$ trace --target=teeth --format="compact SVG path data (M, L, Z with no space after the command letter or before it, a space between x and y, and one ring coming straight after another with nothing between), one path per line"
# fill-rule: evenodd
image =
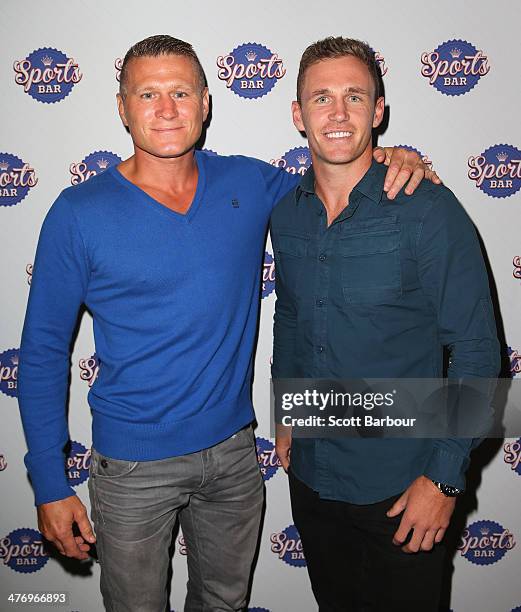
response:
M337 131L339 132L334 132L326 133L326 137L330 139L337 138L343 138L351 136L352 134L351 132L343 131Z

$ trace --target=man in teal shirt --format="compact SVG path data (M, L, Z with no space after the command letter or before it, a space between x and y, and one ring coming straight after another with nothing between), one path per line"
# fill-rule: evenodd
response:
M499 369L499 353L486 272L473 225L452 193L446 187L423 183L410 198L401 193L391 202L384 191L384 174L373 160L372 131L382 120L384 106L374 54L366 44L351 39L331 38L310 45L302 57L293 112L295 127L307 133L313 164L294 191L283 198L272 214L271 232L275 255L277 298L274 331L273 378L435 378L443 376L443 348L450 350L449 377L495 377ZM290 481L293 515L303 543L312 585L321 610L437 611L444 555L440 545L455 505L455 496L463 490L473 439L292 439L288 433L277 436L277 452L286 470L291 462Z

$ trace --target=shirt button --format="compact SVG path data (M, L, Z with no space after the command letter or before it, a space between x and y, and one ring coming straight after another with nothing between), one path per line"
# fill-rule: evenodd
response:
M324 301L322 299L318 299L316 300L316 304L318 307L322 307L324 305Z
M323 254L320 254L318 259L322 262L326 260L326 255L322 253Z
M318 346L316 350L317 350L317 353L323 353L325 349L324 348L323 346Z

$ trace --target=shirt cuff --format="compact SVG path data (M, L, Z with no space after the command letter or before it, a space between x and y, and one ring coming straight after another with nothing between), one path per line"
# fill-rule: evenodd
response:
M466 484L465 472L470 462L469 458L467 457L450 453L445 450L437 448L433 450L424 471L424 475L430 479L463 490Z
M67 476L65 470L65 458L62 452L59 456L44 456L32 457L28 454L25 458L25 463L29 473L35 496L35 505L39 505L56 501L75 495L73 488L69 485Z

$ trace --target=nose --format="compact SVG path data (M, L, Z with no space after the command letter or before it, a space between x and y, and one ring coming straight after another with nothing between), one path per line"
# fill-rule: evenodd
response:
M156 109L156 117L161 118L168 120L175 119L178 115L178 111L176 101L169 95L162 95L159 101L159 103Z
M330 108L330 112L329 119L333 121L339 122L348 121L349 117L347 105L343 97L338 97L340 98L335 98Z

